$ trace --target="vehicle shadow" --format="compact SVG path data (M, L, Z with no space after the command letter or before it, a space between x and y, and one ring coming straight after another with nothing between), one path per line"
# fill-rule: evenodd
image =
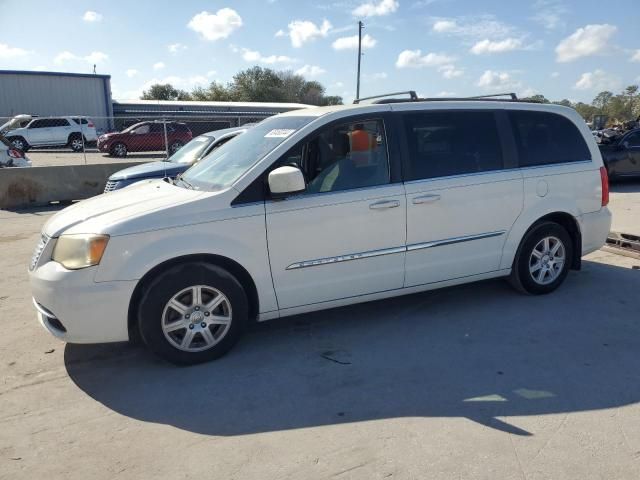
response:
M227 436L400 417L463 417L498 430L521 435L533 435L503 417L575 412L616 407L640 401L640 325L637 319L640 272L585 260L582 272L573 272L561 289L549 296L531 297L516 294L502 281L489 281L258 324L230 354L215 362L186 368L174 367L152 357L141 348L124 344L91 346L67 345L64 361L70 378L89 396L122 415L149 422L160 423L203 434Z
M610 191L613 193L636 193L640 192L640 179L634 178L636 179L621 179L610 183Z

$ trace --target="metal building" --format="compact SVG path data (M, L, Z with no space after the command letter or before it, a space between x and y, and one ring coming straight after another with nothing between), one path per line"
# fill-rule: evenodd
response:
M116 120L115 129L121 129L139 121L154 119L170 119L186 123L195 135L218 129L240 126L246 123L252 123L282 112L310 107L310 105L293 103L247 102L183 101L135 100L120 101L113 100L113 109Z
M109 117L113 117L113 108L111 96L110 75L33 71L0 70L0 117L11 117L17 114L29 114L41 116L87 116L93 119L97 129L106 131L114 127Z

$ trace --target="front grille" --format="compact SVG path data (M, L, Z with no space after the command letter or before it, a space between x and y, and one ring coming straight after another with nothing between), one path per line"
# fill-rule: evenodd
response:
M116 189L119 183L119 181L108 181L106 184L104 191L104 193L107 193L112 191Z
M29 268L30 271L33 271L37 266L41 256L50 239L47 235L41 233L41 237L36 247L32 256Z

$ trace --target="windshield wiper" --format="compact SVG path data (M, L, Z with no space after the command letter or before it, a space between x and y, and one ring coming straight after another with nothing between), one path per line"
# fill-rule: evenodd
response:
M174 186L178 181L182 183L189 189L195 189L195 187L190 183L182 178L182 176L178 176L174 182Z

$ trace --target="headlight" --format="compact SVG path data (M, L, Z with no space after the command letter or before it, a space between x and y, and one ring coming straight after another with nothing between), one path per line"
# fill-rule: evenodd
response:
M109 239L109 235L87 234L71 234L67 235L62 235L58 238L53 251L52 259L61 264L66 268L71 270L80 269L99 264L107 245Z

